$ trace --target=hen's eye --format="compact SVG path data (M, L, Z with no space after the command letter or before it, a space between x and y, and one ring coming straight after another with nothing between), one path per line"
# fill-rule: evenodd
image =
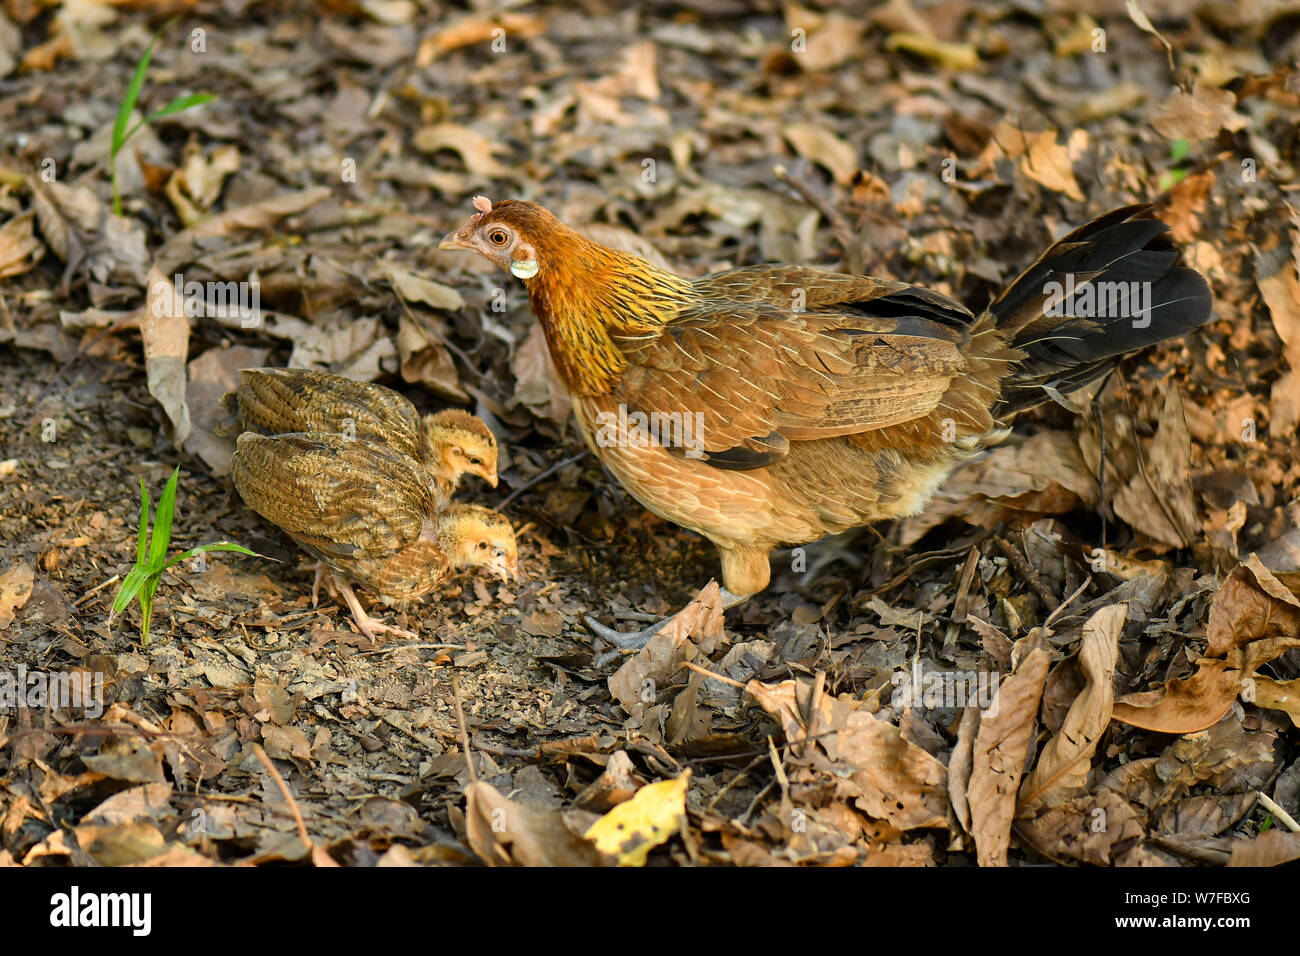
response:
M488 237L490 242L498 246L506 244L509 237L507 231L500 229L496 229L489 232Z

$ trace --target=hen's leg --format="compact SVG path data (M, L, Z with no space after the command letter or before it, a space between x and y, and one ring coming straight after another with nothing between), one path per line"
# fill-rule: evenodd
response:
M343 597L360 632L374 643L378 633L391 633L402 637L417 638L416 634L407 630L391 625L385 624L372 618L364 611L355 595L351 586L348 582L336 579L334 583Z
M597 622L589 615L584 615L585 622L591 631L609 643L620 649L638 649L642 647L665 626L676 618L675 614L638 631L620 632ZM737 595L721 587L720 594L724 611L745 602L750 595ZM609 655L604 655L600 660L605 660Z

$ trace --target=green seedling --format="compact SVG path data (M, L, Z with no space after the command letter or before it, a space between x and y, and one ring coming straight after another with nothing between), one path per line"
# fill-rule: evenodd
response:
M136 563L122 583L115 597L110 618L120 613L138 596L141 608L141 638L143 646L148 646L153 599L162 573L173 565L201 553L213 551L230 551L256 556L255 552L234 543L225 541L195 547L167 559L166 554L170 542L179 469L179 465L173 472L158 503L150 541L149 516L149 493L141 480L141 510Z
M1184 138L1173 141L1170 150L1170 169L1163 171L1158 183L1158 187L1161 192L1166 191L1184 179L1188 173L1187 168L1179 168L1190 152L1190 143L1188 139Z
M216 96L203 93L191 94L178 97L162 108L145 116L128 130L127 125L137 105L147 71L157 42L162 33L174 22L174 17L155 33L137 66L116 117L112 133L110 160L114 215L122 216L122 208L117 169L118 155L132 136L148 123L212 101Z

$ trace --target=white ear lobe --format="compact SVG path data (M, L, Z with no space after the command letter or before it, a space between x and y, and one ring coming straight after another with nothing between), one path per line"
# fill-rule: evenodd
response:
M539 267L536 259L513 260L509 271L515 276L521 279L526 279L534 277L539 272Z

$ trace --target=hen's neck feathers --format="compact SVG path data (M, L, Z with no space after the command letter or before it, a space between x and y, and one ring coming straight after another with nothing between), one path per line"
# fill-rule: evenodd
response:
M654 339L673 320L694 294L692 281L655 267L643 259L602 246L557 223L558 227L534 239L544 266L527 284L532 306L545 334L553 362L572 393L594 396L608 392L617 382L627 364L626 355Z

